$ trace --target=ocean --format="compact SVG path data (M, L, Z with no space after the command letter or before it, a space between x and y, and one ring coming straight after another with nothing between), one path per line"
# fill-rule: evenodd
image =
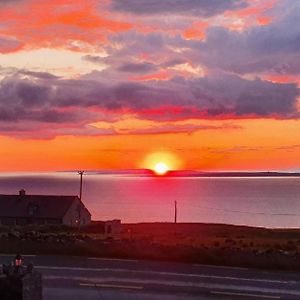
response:
M94 220L121 219L123 223L142 222L172 222L174 218L174 204L177 200L177 222L190 222L223 223L241 225L258 226L274 228L300 227L300 177L228 177L224 178L180 177L142 177L118 174L86 174L83 178L83 201L90 211ZM16 194L20 189L25 188L27 194L79 195L79 176L75 173L57 172L55 173L0 173L0 194Z

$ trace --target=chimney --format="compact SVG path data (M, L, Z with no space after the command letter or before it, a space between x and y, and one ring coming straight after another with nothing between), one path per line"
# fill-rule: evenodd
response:
M26 195L26 191L23 189L22 188L19 192L20 197L21 196L25 196Z

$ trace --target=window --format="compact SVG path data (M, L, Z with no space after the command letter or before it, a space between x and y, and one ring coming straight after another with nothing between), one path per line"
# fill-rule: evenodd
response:
M28 215L30 216L34 216L38 214L39 209L39 205L37 204L31 204L33 203L29 204L27 209L28 211Z

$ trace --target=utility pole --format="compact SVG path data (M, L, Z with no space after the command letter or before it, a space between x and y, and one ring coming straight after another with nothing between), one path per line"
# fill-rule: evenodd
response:
M174 218L174 222L176 225L177 221L177 202L175 199L174 205L175 203L175 207L174 214L175 212Z
M78 173L80 176L80 191L79 198L81 201L82 197L82 192L83 178L84 171L78 171Z
M82 197L82 191L83 181L83 177L84 171L82 170L83 171L78 171L78 173L80 176L80 190L79 197L81 203ZM81 220L81 208L79 207L81 207L79 204L78 209L78 219L76 221L78 226L78 230L80 230Z

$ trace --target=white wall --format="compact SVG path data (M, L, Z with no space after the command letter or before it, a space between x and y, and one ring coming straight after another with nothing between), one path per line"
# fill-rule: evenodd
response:
M78 197L72 204L71 206L65 215L63 219L63 224L69 226L75 227L80 226L78 225L83 226L87 225L91 223L91 216L88 211L79 199ZM81 218L79 217L78 212L78 205L80 205L80 214Z

